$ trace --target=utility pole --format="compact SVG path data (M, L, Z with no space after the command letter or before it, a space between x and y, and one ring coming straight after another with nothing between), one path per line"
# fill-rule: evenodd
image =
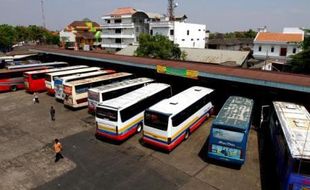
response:
M45 16L44 9L44 0L41 0L41 7L42 17L43 23L43 27L46 28Z

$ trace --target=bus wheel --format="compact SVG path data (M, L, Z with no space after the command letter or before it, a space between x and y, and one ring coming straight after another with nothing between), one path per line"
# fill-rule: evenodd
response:
M142 124L140 122L137 127L137 133L140 133L142 130Z
M17 86L13 85L12 87L11 85L11 91L15 92L17 90Z
M186 130L184 140L187 140L189 136L190 133L189 130Z

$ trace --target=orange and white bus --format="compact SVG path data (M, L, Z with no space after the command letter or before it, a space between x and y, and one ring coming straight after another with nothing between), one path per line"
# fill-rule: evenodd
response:
M64 84L64 90L65 96L64 101L64 105L70 107L74 108L87 107L88 105L88 89L91 88L96 87L115 82L121 81L127 79L129 79L133 77L133 73L121 72L120 73L116 73L97 77L89 78L81 80L74 81Z
M85 67L87 68L75 69L77 70L63 71L59 72L51 73L46 74L45 78L45 82L48 93L49 94L54 95L55 93L55 88L54 81L56 77L63 77L76 74L83 73L87 73L101 70L101 68L99 67Z

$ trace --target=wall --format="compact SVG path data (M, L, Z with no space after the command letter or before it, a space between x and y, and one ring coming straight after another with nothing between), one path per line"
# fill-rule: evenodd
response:
M180 22L175 22L174 25L174 42L178 44L179 44L180 47L195 48L205 48L205 41L206 33L205 35L206 26L204 25L199 24L195 24ZM187 31L189 31L189 35L187 35Z
M293 53L293 48L296 48L296 53L300 52L301 50L302 49L298 48L298 45L277 44L269 44L255 43L253 51L254 51L253 56L257 59L266 59L267 51L268 53L268 57L273 58L281 59L285 59L291 55L295 55ZM287 48L287 53L286 57L284 56L280 56L280 51L282 47L285 48ZM273 46L274 48L274 52L271 52L271 47ZM259 46L261 46L261 51L259 51Z

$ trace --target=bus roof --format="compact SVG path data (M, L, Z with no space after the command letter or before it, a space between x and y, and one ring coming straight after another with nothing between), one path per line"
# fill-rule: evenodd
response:
M208 94L212 93L214 90L209 88L198 86L193 86L167 99L165 99L150 107L149 110L151 110L163 113L169 115L174 115L180 112L192 104L199 99L203 97Z
M216 118L213 122L213 125L220 126L221 128L240 131L245 131L249 126L251 119L251 118L254 102L252 99L236 96L230 96L226 101L225 103L218 114Z
M8 73L21 72L31 71L36 70L40 70L52 68L51 66L41 66L43 67L38 67L26 68L18 69L10 70L4 69L0 71L0 74L4 73Z
M79 65L77 66L72 66L64 67L60 67L56 68L48 69L33 71L29 71L24 74L37 74L46 73L55 72L69 70L77 69L82 68L86 68L89 66L83 65Z
M45 63L41 63L31 64L15 65L7 66L6 68L9 70L17 69L26 68L33 67L48 66L62 65L64 66L69 64L66 62L47 62Z
M144 99L158 92L170 87L170 85L169 84L161 83L150 83L150 84L125 94L116 98L107 100L99 104L100 107L106 107L114 109L120 109L128 107L143 99Z
M111 70L97 70L99 71L95 71L87 73L80 73L67 76L61 77L57 77L57 79L60 78L58 79L65 80L75 79L77 78L90 76L90 77L95 75L112 73L115 71Z
M87 68L83 68L72 70L64 71L49 73L45 74L48 75L52 76L52 77L61 75L72 74L72 75L80 72L87 71L96 71L101 69L98 67L85 67Z
M304 159L310 159L310 115L304 106L299 105L291 103L283 102L273 102L274 107L280 123L288 146L291 154L293 158Z
M132 86L136 85L141 84L152 82L154 81L153 79L149 78L142 77L140 78L130 79L122 81L109 84L94 88L89 89L89 91L100 93L107 91L118 89L127 86Z
M98 81L104 80L108 80L110 79L122 77L134 75L132 73L122 72L118 72L120 73L116 73L102 76L95 77L84 79L73 81L66 83L67 86L73 86L86 84Z

